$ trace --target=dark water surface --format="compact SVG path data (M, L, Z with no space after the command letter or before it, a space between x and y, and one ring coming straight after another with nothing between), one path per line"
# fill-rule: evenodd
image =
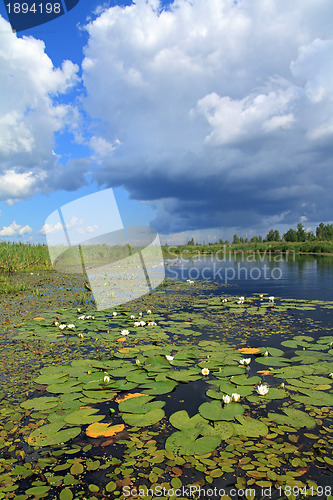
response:
M260 256L248 255L242 255L236 256L227 254L223 260L223 256L204 256L191 260L187 259L171 260L166 260L166 276L170 278L198 280L213 280L225 285L230 285L235 289L231 291L240 295L248 295L254 293L267 293L276 297L287 298L294 298L310 300L333 300L333 256L309 255L282 255L273 253Z

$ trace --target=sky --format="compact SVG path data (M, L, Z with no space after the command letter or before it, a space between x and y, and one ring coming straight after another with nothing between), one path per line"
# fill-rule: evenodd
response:
M163 242L184 243L193 236L196 241L231 240L234 233L249 237L259 233L265 236L271 227L282 232L302 222L307 229L313 229L321 222L332 223L333 191L333 3L329 0L202 0L102 2L95 0L81 0L70 12L48 23L16 34L12 32L2 3L0 9L0 236L2 240L45 242L46 220L55 210L80 198L111 187L124 225L148 225L158 231ZM89 228L97 227L101 225L97 219Z

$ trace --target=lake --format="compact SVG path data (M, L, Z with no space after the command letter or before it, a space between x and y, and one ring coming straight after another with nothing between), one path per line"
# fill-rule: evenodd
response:
M180 258L165 261L166 277L176 279L207 280L219 282L223 285L229 285L236 289L231 292L241 295L248 295L254 293L267 293L276 297L287 298L299 298L309 300L315 299L320 300L331 300L333 296L333 256L309 255L295 255L269 254L259 256L250 254L240 255L227 254L224 256L200 256L194 259Z

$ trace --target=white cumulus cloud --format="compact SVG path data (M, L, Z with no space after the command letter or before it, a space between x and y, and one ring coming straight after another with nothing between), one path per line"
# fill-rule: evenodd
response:
M86 111L103 125L90 144L98 155L100 165L94 174L98 182L108 186L123 185L133 198L151 201L157 208L156 228L161 231L182 230L201 227L254 225L284 213L285 223L306 213L308 220L319 220L332 204L331 158L333 102L332 29L333 3L327 0L314 3L309 0L234 1L230 0L175 0L165 11L158 0L138 0L130 6L108 8L87 26L89 37L82 66L86 96L84 103ZM121 142L121 147L112 149L116 140Z
M8 226L3 226L0 230L0 236L23 236L21 235L32 233L32 228L28 225L23 226L23 225L18 224L14 221Z
M76 111L74 106L67 104L59 104L57 100L59 96L75 86L78 80L77 73L78 67L70 61L64 61L61 68L56 68L46 53L44 42L31 37L18 38L11 30L9 23L0 16L0 29L4 43L0 47L0 200L15 201L29 196L37 191L50 188L48 180L49 171L58 168L57 159L53 153L55 142L55 133L76 120Z

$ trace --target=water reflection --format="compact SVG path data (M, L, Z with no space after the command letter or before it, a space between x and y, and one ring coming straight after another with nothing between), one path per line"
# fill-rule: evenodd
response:
M173 279L212 280L237 287L237 293L243 294L256 292L267 293L277 296L310 299L333 300L333 257L316 255L285 255L272 253L264 255L252 254L246 255L222 254L215 256L197 256L192 259L186 258L166 260L166 276Z

